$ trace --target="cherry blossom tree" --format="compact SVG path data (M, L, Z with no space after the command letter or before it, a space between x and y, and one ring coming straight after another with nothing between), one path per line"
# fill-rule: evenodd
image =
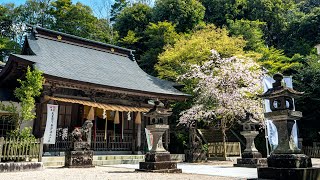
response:
M242 57L221 58L217 51L211 50L212 54L210 60L202 65L193 65L189 72L180 77L180 80L195 80L197 83L194 90L195 96L194 104L191 108L181 112L181 116L179 120L179 124L188 125L195 121L200 120L209 121L217 125L222 130L224 145L225 148L226 136L226 131L236 122L248 118L248 114L255 119L261 121L263 120L263 113L262 102L256 95L262 93L261 81L262 75L262 71L259 65L255 61L250 58Z

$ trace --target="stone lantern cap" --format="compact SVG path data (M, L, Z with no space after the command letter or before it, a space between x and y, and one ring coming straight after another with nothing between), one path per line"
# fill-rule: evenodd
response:
M300 97L305 92L300 92L293 89L294 88L285 87L281 84L282 78L283 80L283 75L278 73L274 75L273 78L275 81L275 83L273 83L273 88L268 89L264 94L260 95L261 98L265 99L269 99L279 97L289 97L293 98Z
M171 109L166 109L163 104L159 101L155 101L154 104L155 104L153 108L148 112L144 114L146 117L155 118L161 118L170 116L172 114Z

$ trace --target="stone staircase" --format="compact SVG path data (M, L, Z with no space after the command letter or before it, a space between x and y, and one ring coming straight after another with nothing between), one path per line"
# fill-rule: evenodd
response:
M96 166L108 165L119 164L136 164L144 161L144 155L94 155L93 158L93 164ZM63 156L48 156L42 158L43 164L46 167L60 167L64 166L65 157Z
M93 158L93 164L96 166L108 165L121 164L137 164L140 162L144 162L145 155L94 155ZM43 156L42 159L43 165L46 167L60 167L64 166L65 158L64 156ZM171 160L179 162L184 162L185 158L184 154L171 154Z

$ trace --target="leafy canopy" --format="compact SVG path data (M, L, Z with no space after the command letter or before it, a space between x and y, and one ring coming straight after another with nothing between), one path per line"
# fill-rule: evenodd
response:
M144 33L145 39L146 37L145 43L145 47L146 45L147 49L141 57L141 62L140 66L148 73L152 75L157 75L154 69L155 64L158 62L158 55L164 51L164 47L168 45L173 45L175 42L179 37L178 33L175 30L175 29L174 25L170 22L160 22L156 23L150 23Z
M205 9L201 3L197 0L157 0L155 6L153 10L153 18L155 22L162 21L169 21L176 25L176 30L179 32L184 32L192 30L192 29L202 21L204 17Z
M242 38L234 37L228 37L228 31L224 28L218 28L213 25L208 25L193 32L193 34L189 35L182 36L174 45L169 45L165 47L165 51L159 55L159 61L155 68L158 72L160 78L163 78L175 81L179 76L186 73L189 69L191 65L196 64L201 65L205 62L209 61L210 54L210 50L213 49L217 50L221 55L222 57L226 57L244 53L243 49L245 46L245 42Z

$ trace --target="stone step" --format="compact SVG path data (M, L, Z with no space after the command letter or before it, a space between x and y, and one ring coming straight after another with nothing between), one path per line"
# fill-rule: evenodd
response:
M121 164L137 164L140 162L144 162L145 155L94 155L93 158L93 164L96 166L106 165ZM55 167L60 166L60 167L64 166L65 157L63 156L44 156L42 159L43 165L46 167ZM171 154L171 160L181 162L185 160L185 158L184 154Z
M98 156L93 156L93 160L125 160L129 159L144 160L144 155L100 155Z
M93 156L93 164L96 166L104 165L121 164L136 164L144 161L144 155L100 155L98 156ZM52 156L50 157L43 157L43 159L42 160L45 167L62 166L64 166L65 157L63 156Z

